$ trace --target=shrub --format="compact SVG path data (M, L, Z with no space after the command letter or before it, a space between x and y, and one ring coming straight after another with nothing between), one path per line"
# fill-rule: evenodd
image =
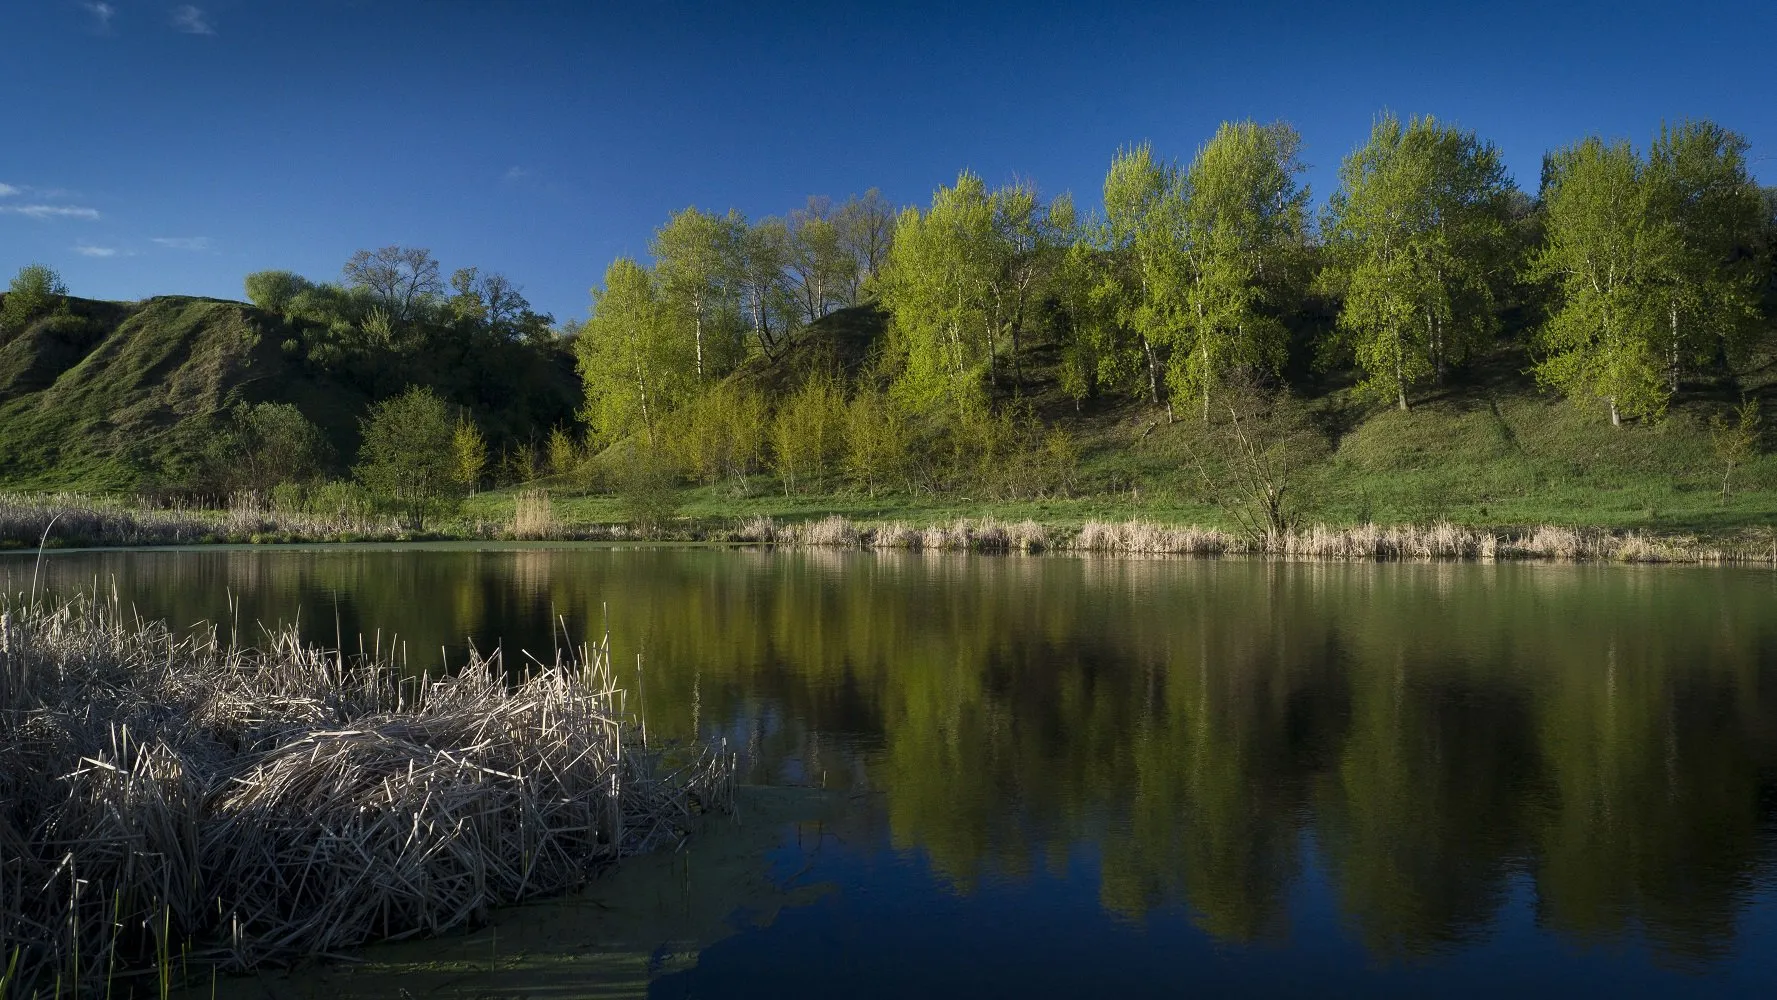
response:
M625 516L636 533L646 536L657 535L676 515L679 503L679 489L670 460L654 451L640 449L631 444L626 450L617 471L617 496Z
M65 304L66 287L56 270L42 264L32 264L24 266L11 281L4 300L0 302L0 335L21 330L32 321Z

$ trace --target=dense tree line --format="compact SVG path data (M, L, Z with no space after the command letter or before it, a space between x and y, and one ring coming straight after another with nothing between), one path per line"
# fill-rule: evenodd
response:
M1518 189L1491 143L1437 118L1382 115L1341 165L1338 187L1317 213L1302 183L1301 137L1286 123L1227 122L1183 164L1144 144L1119 151L1108 166L1100 211L1081 214L1068 194L1046 199L1026 180L995 188L967 170L923 206L890 211L877 195L758 223L686 208L656 231L653 264L622 258L607 271L577 345L593 439L607 443L638 434L701 477L773 467L787 489L831 487L827 473L847 473L862 488L916 469L927 484L966 486L994 454L1018 464L1042 449L1046 431L1030 419L1032 347L1060 360L1047 368L1078 408L1090 400L1143 400L1173 421L1185 403L1204 423L1238 419L1254 388L1271 397L1352 377L1359 397L1407 409L1430 388L1449 384L1508 338L1527 350L1536 379L1570 397L1594 400L1613 422L1658 416L1693 378L1726 385L1769 340L1776 199L1749 175L1743 138L1708 121L1665 126L1645 154L1628 143L1588 139L1549 154L1536 192ZM867 363L847 372L811 364L800 383L758 399L722 378L753 356L775 361L825 309L868 300L889 314L889 336Z

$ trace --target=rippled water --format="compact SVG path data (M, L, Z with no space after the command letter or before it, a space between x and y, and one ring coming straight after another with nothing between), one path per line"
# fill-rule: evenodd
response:
M296 621L316 641L401 648L415 669L451 661L467 644L550 653L564 633L577 642L610 626L614 648L642 701L652 739L727 738L751 782L824 786L849 805L817 825L785 826L774 847L756 849L758 875L781 890L807 889L763 920L743 911L689 945L688 960L649 959L643 987L655 996L1170 995L1202 989L1280 995L1564 995L1583 988L1620 994L1740 996L1777 989L1777 575L1767 570L1520 565L1299 563L581 547L445 547L60 553L45 557L44 576L58 589L97 583L148 614L182 625L209 618L250 638L255 622ZM537 986L515 966L432 983L435 995L524 994ZM573 946L551 952L551 983L577 982ZM0 582L28 583L31 560L7 556Z

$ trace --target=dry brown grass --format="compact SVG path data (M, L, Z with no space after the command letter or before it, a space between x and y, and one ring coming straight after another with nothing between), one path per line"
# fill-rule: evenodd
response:
M188 635L126 617L115 603L82 598L53 608L24 598L0 607L0 995L66 988L83 996L133 967L155 969L163 983L187 957L242 968L332 952L372 939L443 931L481 919L494 906L568 889L620 858L679 838L697 811L731 806L733 762L725 753L682 747L674 767L638 745L609 670L608 640L514 679L499 656L475 656L453 677L411 677L387 656L348 657L303 644L292 631L267 635L262 649L225 645L211 629Z

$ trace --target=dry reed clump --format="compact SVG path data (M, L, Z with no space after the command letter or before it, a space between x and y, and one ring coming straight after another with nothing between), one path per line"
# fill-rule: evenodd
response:
M127 619L114 603L82 599L56 607L13 600L0 608L0 995L67 987L72 994L108 987L112 974L149 965L165 987L175 966L189 957L238 968L326 953L376 938L440 932L477 919L491 907L570 888L617 859L681 837L697 811L732 807L733 760L694 747L669 771L662 754L637 747L609 668L608 640L513 681L498 656L476 656L454 677L410 679L383 656L349 658L306 645L292 631L270 635L264 650L223 645L213 631L181 637L162 625Z
M554 514L550 497L546 491L538 489L527 489L519 493L515 500L514 516L509 531L513 538L538 540L554 538L561 534L561 526Z
M731 541L767 544L772 544L779 540L779 532L772 517L759 515L750 518L740 523L729 536Z
M1193 526L1170 526L1132 520L1118 524L1090 521L1083 525L1067 547L1077 551L1117 554L1161 554L1216 555L1247 550L1247 546L1234 537L1217 529L1206 529Z
M786 532L786 536L803 545L821 547L856 547L861 544L862 536L855 524L843 516L833 515L814 522L798 525L793 534Z
M1052 547L1047 529L1033 521L1007 525L990 518L975 522L961 518L946 525L915 528L900 522L861 525L836 515L813 522L777 530L772 540L808 546L837 547L856 547L868 549L903 549L914 551L1038 552Z

